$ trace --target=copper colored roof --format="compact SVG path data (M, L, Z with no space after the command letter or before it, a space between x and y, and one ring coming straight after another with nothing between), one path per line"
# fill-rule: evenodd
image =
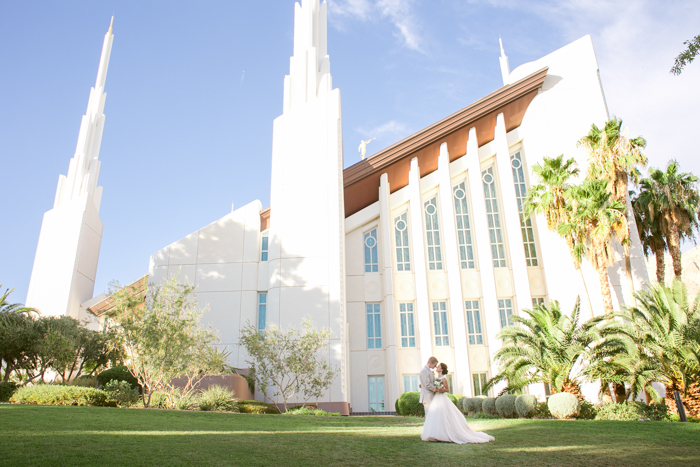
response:
M475 127L479 147L493 140L497 114L503 113L507 132L520 126L526 110L542 86L547 74L548 68L544 68L512 84L504 86L461 110L375 154L370 158L364 160L345 169L343 174L344 180L345 217L347 217L378 201L379 180L382 173L387 173L392 194L407 185L411 158L417 157L421 178L436 170L440 144L447 143L450 161L455 160L465 155L469 129Z
M113 309L114 305L112 298L109 296L92 306L88 307L88 311L99 317ZM126 288L131 289L132 294L140 296L140 298L145 298L148 286L148 275L144 275L143 277L126 286Z

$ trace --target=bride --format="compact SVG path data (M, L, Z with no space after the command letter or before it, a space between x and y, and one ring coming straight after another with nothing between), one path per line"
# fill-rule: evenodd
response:
M469 443L485 443L496 439L486 433L473 431L466 421L464 416L445 393L449 392L449 386L446 376L448 372L446 363L439 363L435 368L437 375L436 382L441 380L442 386L437 391L430 404L426 416L421 438L425 441L432 441L451 442L460 444Z

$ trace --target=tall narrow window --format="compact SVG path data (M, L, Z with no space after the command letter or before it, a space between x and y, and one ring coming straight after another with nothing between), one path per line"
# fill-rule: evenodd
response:
M511 317L513 314L513 310L512 299L498 299L499 310L501 326L503 328L509 326L513 324Z
M364 244L365 266L365 272L378 272L378 258L377 235L377 229L374 229L364 234Z
M381 324L380 303L366 303L367 321L367 345L368 349L382 349L381 338Z
M370 412L385 412L384 404L384 376L368 376L369 396L369 408Z
M394 219L395 235L397 271L410 271L410 258L408 234L407 213L404 213Z
M403 391L406 392L419 391L419 379L418 375L403 375Z
M493 167L490 167L482 172L482 176L490 240L494 268L502 267L506 267L506 257L499 212L496 184Z
M516 197L520 217L522 236L527 266L537 266L538 263L532 219L525 217L524 201L527 194L527 190L521 152L511 155L511 165L515 187Z
M258 310L257 323L258 331L261 332L265 330L266 324L266 301L267 293L258 293Z
M414 322L414 305L411 301L406 303L399 303L401 330L401 343L402 347L416 347L415 329Z
M473 376L474 396L481 396L479 395L488 396L487 392L483 389L486 384L488 379L486 373L474 373Z
M465 303L465 308L467 320L468 336L468 341L470 345L483 345L483 336L480 315L479 300L467 300Z
M264 231L261 235L261 252L260 261L268 261L268 253L269 239L268 232L270 231Z
M532 297L532 301L533 307L534 308L538 306L544 306L545 304L545 298L543 297Z
M435 343L436 346L449 346L449 337L447 317L446 302L444 301L437 301L432 303L434 325Z
M460 259L462 269L471 269L475 268L473 245L468 208L466 182L463 182L453 187L453 195L455 210L457 231Z
M437 196L424 203L425 222L428 252L428 265L430 270L442 270L441 242L440 238L437 202Z

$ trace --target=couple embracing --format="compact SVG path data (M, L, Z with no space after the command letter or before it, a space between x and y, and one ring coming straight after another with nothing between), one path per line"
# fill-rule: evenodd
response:
M445 394L450 390L446 376L448 372L446 363L439 363L435 357L430 357L427 363L420 372L420 401L425 407L425 421L421 437L423 441L446 442L451 442L459 444L472 443L485 443L496 439L485 433L472 430L461 412Z

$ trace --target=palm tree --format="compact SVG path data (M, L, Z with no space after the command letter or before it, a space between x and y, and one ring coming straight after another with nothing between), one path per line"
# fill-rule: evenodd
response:
M8 296L16 289L6 289L5 293L0 296L0 313L29 314L39 314L38 310L30 307L26 307L22 304L17 303L13 304L7 301ZM0 289L2 288L2 284L0 284Z
M680 173L678 161L670 160L665 172L654 168L650 168L649 177L641 180L640 185L639 203L645 206L652 206L649 208L650 222L658 223L672 258L675 278L681 278L681 257L680 244L682 238L692 238L699 227L697 215L700 205L700 198L696 185L698 178L690 173Z
M688 412L694 416L700 416L700 295L691 303L688 297L685 285L679 280L675 280L670 287L660 284L653 286L648 291L640 291L637 295L637 306L628 308L619 315L631 324L631 331L628 335L642 351L638 355L651 366L656 366L659 374L655 380L666 384L666 398L668 402L673 401L673 394L676 390L683 394L684 404Z
M627 129L622 127L622 120L615 117L606 122L603 128L599 128L593 123L588 134L578 141L577 146L585 149L588 153L589 175L594 178L601 178L608 182L608 187L613 199L622 203L627 208L628 187L630 175L637 179L639 175L638 167L645 167L647 163L646 157L641 150L646 147L646 140L641 136L630 139L627 134ZM631 260L629 247L630 243L628 209L625 209L623 225L619 230L618 238L624 249L626 276L632 299L634 301L634 287L632 277Z
M660 215L656 210L656 206L648 196L645 200L640 200L640 195L636 193L632 195L632 204L637 227L644 254L648 258L653 252L656 262L656 272L657 282L661 284L665 283L665 259L664 252L668 249L660 223L654 219L659 219Z
M580 384L585 380L585 365L581 363L587 359L588 349L601 338L599 323L603 321L604 317L593 318L579 325L580 311L580 301L578 297L570 317L562 312L557 301L553 300L549 306L540 305L532 310L523 309L524 316L512 316L513 325L505 327L497 336L503 340L503 345L494 358L503 370L487 382L486 390L501 381L509 381L504 391L512 393L529 384L538 383L548 383L554 392L567 392L580 396Z
M560 226L570 221L571 213L571 207L567 200L565 193L572 186L571 182L579 173L575 159L571 158L564 160L564 154L554 158L544 157L542 165L538 164L533 167L533 172L539 177L539 183L530 189L525 200L525 210L528 217L534 214L544 214L549 230L557 233ZM580 256L575 253L575 240L572 234L563 236L569 248L575 269L579 271L589 305L590 299L581 268Z
M612 263L614 258L611 242L612 237L620 239L624 234L625 230L624 217L626 206L623 202L613 199L607 188L607 181L598 179L586 178L581 185L573 186L567 190L566 195L572 207L572 213L568 222L560 225L559 231L562 236L571 235L575 238L574 252L580 261L584 253L598 273L605 313L609 314L613 312L611 292L608 279L607 268Z

